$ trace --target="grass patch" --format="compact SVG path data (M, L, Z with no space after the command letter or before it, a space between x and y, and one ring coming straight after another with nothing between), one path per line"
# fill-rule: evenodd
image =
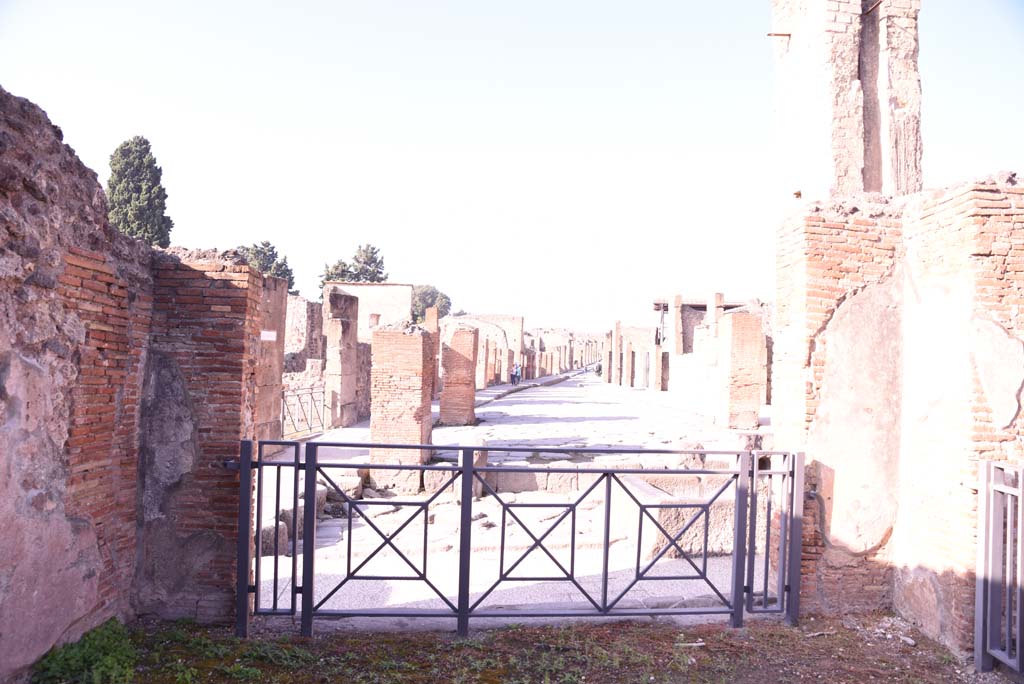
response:
M34 668L31 680L34 684L127 684L134 681L135 668L138 657L136 646L126 628L116 620L112 619L88 632L78 642L66 644L50 651Z
M750 621L744 629L734 630L720 624L681 627L670 622L591 622L560 626L515 626L476 632L471 639L457 640L451 632L366 633L321 631L314 639L279 633L238 641L224 628L209 628L188 623L150 624L128 636L138 652L134 679L128 681L167 684L262 682L274 684L321 684L338 681L356 684L753 684L819 681L856 683L885 682L940 684L969 681L947 652L913 631L917 647L909 647L898 638L879 637L879 618L873 623L868 619L850 628L838 619L818 619L794 629L772 621ZM45 682L91 680L50 679Z

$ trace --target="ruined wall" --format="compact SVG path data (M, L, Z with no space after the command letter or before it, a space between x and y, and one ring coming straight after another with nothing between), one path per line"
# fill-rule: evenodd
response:
M905 306L904 321L903 406L900 453L899 508L894 539L894 607L952 648L969 651L973 629L977 464L984 460L1022 461L1019 393L1024 380L1024 189L1013 185L971 185L937 194L912 207L906 219Z
M5 680L43 654L52 644L74 638L109 617L130 615L130 583L135 571L135 496L136 431L151 298L148 248L113 231L107 223L105 198L95 176L62 141L62 134L36 105L0 89L0 510L5 526L0 574L0 679Z
M234 252L172 250L154 255L154 304L149 354L144 378L140 444L140 492L137 522L140 538L135 584L137 610L167 618L187 617L203 621L224 620L233 614L237 527L237 474L224 468L224 462L237 456L239 439L253 436L261 418L259 358L284 353L280 341L260 338L266 316L263 302L264 276L250 269ZM283 298L278 290L273 298L280 302L279 315L284 317ZM283 319L273 325L281 330Z
M761 407L765 403L767 386L767 352L766 337L762 328L762 316L755 312L738 311L724 315L720 322L720 336L727 351L723 355L721 382L724 388L724 403L722 407L723 423L730 428L751 429L758 427Z
M274 277L264 277L262 281L259 315L260 343L257 350L256 373L257 396L255 438L259 440L280 440L282 436L282 397L286 336L286 317L289 295L286 280Z
M977 463L987 459L1021 461L1019 399L1024 371L1024 193L1008 175L999 182L969 185L884 204L860 197L831 203L784 227L780 242L803 253L780 252L777 353L773 389L782 405L798 409L776 415L781 443L807 449L812 490L808 504L819 526L805 537L803 600L810 611L893 608L951 648L967 651L972 639Z
M478 345L478 329L469 327L451 329L449 339L442 342L442 360L445 381L440 400L440 422L445 425L475 425L475 385L476 357Z
M357 418L360 422L369 419L371 411L371 381L372 359L372 344L358 343L357 355L356 398L356 406Z
M889 544L898 504L894 484L898 475L902 292L895 272L901 238L900 207L859 197L811 207L807 215L784 226L779 239L779 266L777 270L779 332L775 338L775 422L778 443L793 449L806 448L815 498L806 505L820 508L818 521L825 548L808 564L801 596L808 611L869 610L890 607L892 591Z
M330 282L325 284L325 292L324 301L328 301L326 295L328 290L356 297L359 301L358 317L358 343L372 343L372 332L375 327L398 324L412 320L412 285L393 283L366 283Z
M430 357L432 350L428 332L417 326L379 327L373 333L373 358L371 382L371 441L384 444L430 444L432 429L430 382L429 373L432 367ZM422 486L422 472L414 471L370 470L371 485L376 489L393 489L400 493L417 493ZM377 449L371 449L370 462L384 464L424 464L429 458L430 452L426 450Z
M317 361L314 365L322 371L323 360L326 346L323 331L323 303L308 301L300 296L288 294L287 299L286 330L285 335L285 373L306 373L308 361Z
M358 422L357 398L359 358L357 329L361 308L359 299L328 284L324 293L325 309L324 332L327 346L324 379L326 420L328 429L350 426Z
M896 196L921 190L920 81L917 66L917 22L920 0L878 3L873 0L838 0L830 3L813 0L773 0L772 42L776 63L775 106L780 181L788 192L801 191L804 198L815 200L862 191L880 191Z

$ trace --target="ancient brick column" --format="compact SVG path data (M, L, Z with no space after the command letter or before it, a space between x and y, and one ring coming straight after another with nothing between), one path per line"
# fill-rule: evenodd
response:
M455 329L449 341L442 344L442 362L445 380L440 400L440 422L445 425L475 425L475 381L476 359L478 344L478 329L468 327L460 327Z
M326 306L324 326L327 343L327 353L325 373L325 398L328 426L332 428L349 426L358 422L358 414L356 396L358 360L358 297L333 291L328 287L325 296Z
M437 399L440 391L440 383L439 378L441 351L440 332L438 318L438 311L436 306L426 308L423 327L431 333L433 353L431 357L433 366L433 372L431 380L431 393L432 399Z
M767 355L766 338L763 332L761 317L752 313L742 312L723 316L720 322L720 338L728 347L728 352L724 354L725 388L725 418L730 428L754 428L758 426L761 405L765 399L767 384Z
M429 333L418 326L398 328L384 326L373 330L373 364L371 372L371 440L376 443L409 444L430 444L432 425L430 383L432 349ZM421 489L422 471L371 470L370 477L373 488L394 489L402 493L415 493ZM390 464L423 464L429 460L430 450L379 449L371 449L371 463Z

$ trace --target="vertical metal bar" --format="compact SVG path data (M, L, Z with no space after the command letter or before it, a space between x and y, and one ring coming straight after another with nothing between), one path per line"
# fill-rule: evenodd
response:
M293 512L291 519L290 541L292 562L290 612L294 616L297 611L296 601L298 580L297 516L299 485L299 472L300 468L299 443L295 442L293 446L293 494L292 498Z
M735 629L743 625L746 536L747 512L747 503L750 496L749 492L751 460L750 452L741 452L739 456L739 472L736 477L734 544L732 576L732 611L731 624Z
M240 444L239 509L237 547L236 588L236 620L235 633L237 637L244 638L248 636L249 612L249 596L250 540L252 536L251 522L252 476L252 441L244 440Z
M1018 673L1024 670L1024 650L1022 650L1020 640L1024 631L1024 613L1021 608L1022 596L1021 570L1024 563L1024 548L1021 544L1021 531L1024 527L1024 508L1020 496L1024 487L1024 469L1016 468L1017 494L1014 498L1016 505L1015 525L1016 531L1013 541L1015 563L1014 574L1014 599L1015 611L1014 630L1011 636L1014 644L1014 656L1015 668Z
M306 442L304 468L305 478L303 536L303 564L301 634L308 637L312 635L314 596L314 565L316 530L316 485L317 463L316 443Z
M772 548L771 542L772 538L771 532L773 508L774 486L774 475L768 473L767 478L767 494L765 523L766 531L764 547L763 572L763 607L767 609L768 603L768 593L770 569L770 559ZM780 546L779 556L781 559L782 551ZM756 481L753 487L757 487Z
M609 559L610 547L611 494L612 476L608 473L601 474L605 479L605 508L603 550L602 581L602 592L601 611L604 615L608 610Z
M990 531L987 564L990 583L988 588L987 615L986 631L987 635L987 649L991 651L1000 649L1000 619L1002 612L1002 589L1003 585L1002 566L1004 518L1004 501L1001 493L992 489L989 504ZM994 468L992 484L1002 484L1003 474L1001 469Z
M802 541L805 463L805 454L800 452L791 456L790 461L792 470L791 479L791 495L789 513L788 552L786 597L786 625L797 626L799 616L802 562Z
M256 477L256 509L255 528L257 532L255 536L255 583L256 589L254 601L254 610L258 612L261 608L262 564L263 551L262 544L263 498L263 480L264 472L262 468L263 452L263 445L258 443L256 449L257 460ZM252 463L251 454L251 442L250 445L250 468Z
M457 609L457 633L461 638L469 635L470 570L472 510L474 468L473 470L474 451L470 448L463 448L461 454L461 488L459 577Z
M1014 513L1014 497L1010 495L1004 495L1004 514L1005 524L1003 589L1004 601L1004 621L1005 653L1009 658L1012 646L1013 583L1014 584L1013 568L1014 550L1013 546L1014 538L1014 524L1016 520Z
M274 554L273 577L273 590L272 607L275 612L278 608L279 596L279 537L277 530L281 513L280 505L281 493L281 467L279 464L274 467L275 477L275 500L274 539L273 544ZM293 517L295 512L293 509Z
M779 508L780 527L777 545L778 549L776 590L776 594L780 609L785 613L787 604L786 589L788 563L789 537L789 521L791 516L793 495L793 463L795 458L795 454L785 454L783 458L786 470L785 474L781 476L779 486L780 497Z
M755 576L756 554L756 542L758 495L759 459L755 454L751 459L752 477L750 483L749 502L750 506L748 522L749 526L746 542L747 542L746 552L747 558L745 587L749 587L749 591L745 591L744 602L748 611L753 612L753 593Z
M975 622L974 663L976 672L988 672L993 670L994 660L988 649L987 616L988 593L991 589L988 563L991 532L990 520L991 488L993 465L989 460L979 464L979 472L977 518L977 544Z

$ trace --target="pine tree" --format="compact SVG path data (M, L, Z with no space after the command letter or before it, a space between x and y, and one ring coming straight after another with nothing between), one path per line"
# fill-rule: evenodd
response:
M152 245L166 248L170 243L169 237L174 222L165 214L167 194L161 183L162 173L152 153L149 141L140 135L123 142L110 157L111 174L108 184L109 220L116 229L127 235L142 239Z
M350 269L352 282L361 282L372 283L387 282L388 274L384 272L384 262L377 248L368 244L359 247L354 255Z
M240 246L235 249L244 256L250 265L266 275L287 279L289 292L293 294L298 294L294 289L294 274L287 261L287 257L280 258L275 246L268 241L263 241L250 247Z
M336 261L334 265L325 265L321 278L321 290L326 282L333 281L372 283L387 282L388 274L384 272L384 262L377 248L369 244L358 247L351 263L341 260Z

